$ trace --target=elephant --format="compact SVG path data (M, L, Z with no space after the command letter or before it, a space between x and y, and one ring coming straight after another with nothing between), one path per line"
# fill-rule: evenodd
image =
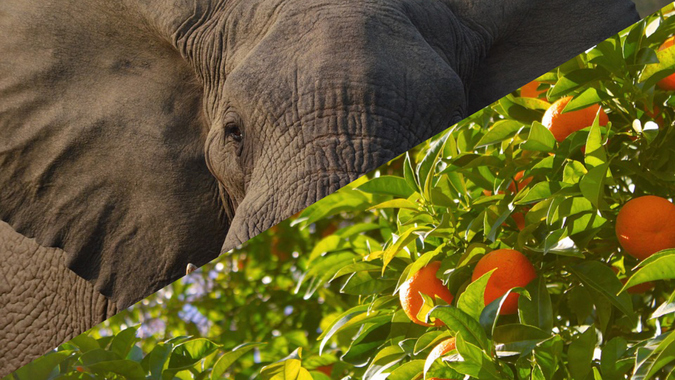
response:
M496 2L489 0L144 0L3 0L0 4L0 192L0 252L4 274L0 289L1 308L0 368L12 370L183 276L188 265L200 266L418 144L639 19L630 0L507 0Z

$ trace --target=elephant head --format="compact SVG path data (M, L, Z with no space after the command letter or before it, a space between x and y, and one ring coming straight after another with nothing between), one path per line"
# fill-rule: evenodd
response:
M0 128L0 217L26 236L35 237L40 244L65 249L70 268L123 308L183 275L188 263L200 265L239 244L417 144L638 19L630 0L489 1L447 0L230 0L87 2L68 0L53 1L5 0L0 4Z

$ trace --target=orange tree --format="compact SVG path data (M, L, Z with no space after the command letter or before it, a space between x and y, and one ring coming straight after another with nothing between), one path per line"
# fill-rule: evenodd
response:
M351 223L314 246L301 287L307 297L326 284L337 292L357 296L358 302L340 314L320 336L322 350L337 349L340 360L354 366L344 373L363 378L411 379L416 378L460 379L466 376L482 379L584 379L665 378L674 371L675 336L671 331L675 306L672 280L675 276L675 219L671 210L675 188L674 93L655 85L674 73L675 49L658 49L673 32L674 21L657 14L537 79L542 94L522 98L517 92L465 120L399 160L403 167L395 174L376 173L304 210L297 222L307 226L330 215L367 210L370 216L360 223ZM645 195L658 200L634 208L617 227L617 216L624 205ZM454 337L456 346L441 360L427 360L435 346ZM649 254L633 257L625 240L649 246ZM423 302L410 302L409 283L417 284L421 272L426 276L423 285L413 287ZM630 293L625 290L649 281L654 285ZM480 268L482 259L494 253L490 268ZM442 282L451 296L441 296L435 280ZM526 215L521 228L511 216L518 213ZM551 107L559 114L553 121L545 115ZM515 251L516 263L502 254ZM367 248L355 241L367 239ZM616 236L620 228L632 230Z
M675 20L658 13L539 78L534 92L511 94L395 160L304 210L301 214L256 237L241 247L9 376L13 379L311 379L350 378L367 379L627 379L671 378L674 369L675 255L670 205L675 195L675 92L656 84L675 73L675 49L658 49L675 31ZM554 127L544 113L562 98L566 103L559 113L568 124ZM652 195L660 200L622 212L625 204ZM636 243L641 247L638 256L628 253Z

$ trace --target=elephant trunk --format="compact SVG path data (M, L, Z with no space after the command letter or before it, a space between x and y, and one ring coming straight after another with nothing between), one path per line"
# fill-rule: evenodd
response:
M311 141L299 138L289 144L281 156L268 162L269 168L255 172L252 182L255 186L238 206L225 242L221 250L221 254L237 246L324 197L353 181L371 169L375 168L393 158L397 153L408 149L403 143L412 139L401 136L401 125L391 127L391 139L363 135L359 136L330 133L322 133L311 137ZM307 129L326 129L318 124L341 122L333 118L312 120L306 124ZM352 129L361 129L367 122L360 122L358 117L346 117L342 118L342 123L354 125Z

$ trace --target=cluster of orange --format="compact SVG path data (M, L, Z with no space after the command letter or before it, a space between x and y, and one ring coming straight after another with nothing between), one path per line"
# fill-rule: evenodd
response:
M506 292L515 287L524 287L537 277L536 270L526 256L517 251L509 249L500 249L491 252L482 257L475 266L472 276L472 282L491 270L495 269L488 281L484 294L484 301L485 305L503 296ZM399 295L402 308L408 317L415 323L426 326L433 326L417 317L424 303L421 293L433 298L437 297L450 304L454 297L448 289L437 276L441 261L434 261L412 275L399 289ZM450 338L441 342L432 350L426 360L431 362L455 349L455 338ZM519 294L511 293L502 303L500 314L515 314L518 309L518 302ZM432 325L438 327L445 325L437 318Z
M675 247L675 205L664 198L649 195L636 198L628 202L620 209L616 223L616 234L619 242L626 253L641 260L661 250ZM489 271L494 270L487 283L484 294L485 305L503 296L509 290L515 287L524 287L537 277L535 268L525 255L515 250L507 249L498 249L485 255L477 262L472 275L473 282ZM444 324L439 320L435 320L433 325L419 319L418 314L424 303L421 294L440 299L450 304L455 297L437 276L441 261L434 261L412 275L399 289L399 295L402 308L411 321L420 325L440 327ZM439 343L427 357L427 361L433 361L455 349L455 338L449 338ZM519 293L511 293L502 303L500 315L517 314ZM640 293L652 288L654 284L649 283L639 285L628 290L631 293Z
M617 239L626 254L642 260L661 250L675 247L675 205L668 200L657 196L649 195L631 199L620 210L617 217L615 227ZM509 249L498 249L485 255L477 262L472 275L473 282L484 274L494 269L484 292L484 301L486 305L502 296L509 290L515 287L524 287L537 277L536 269L522 252ZM440 299L450 304L455 297L437 276L442 262L436 261L430 263L410 277L399 289L399 295L402 308L411 321L420 325L440 327L444 324L439 320L434 321L433 325L419 319L418 314L424 303L421 294ZM559 143L574 132L590 126L597 116L601 127L609 122L607 115L600 105L596 104L583 109L562 113L572 98L568 96L555 101L544 114L542 124L548 128ZM435 360L456 349L454 337L440 342L427 357L427 362ZM518 309L518 293L512 293L504 300L499 314L516 314ZM511 195L531 183L532 177L523 178L524 172L520 171L506 189ZM540 82L534 81L521 88L520 96L538 98L547 92L539 89ZM659 82L658 86L665 90L675 90L675 73ZM646 283L629 288L628 293L642 293L654 287L653 283ZM516 212L511 215L519 229L524 229L524 213ZM660 50L673 46L675 42L675 38L670 38L662 46ZM485 190L485 195L492 195L491 191ZM617 274L619 269L613 268Z

